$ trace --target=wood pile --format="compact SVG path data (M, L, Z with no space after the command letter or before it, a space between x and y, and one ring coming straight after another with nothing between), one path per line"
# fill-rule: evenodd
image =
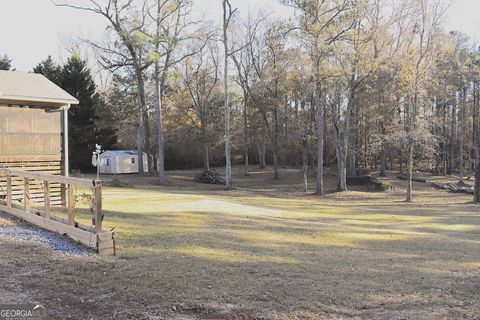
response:
M464 184L463 185L457 184L448 183L446 184L442 184L432 183L433 187L434 187L438 189L447 190L454 193L459 193L474 194L474 188L468 185Z
M197 176L193 179L197 182L207 184L211 184L224 185L226 181L222 179L218 173L212 170L205 170L195 175Z

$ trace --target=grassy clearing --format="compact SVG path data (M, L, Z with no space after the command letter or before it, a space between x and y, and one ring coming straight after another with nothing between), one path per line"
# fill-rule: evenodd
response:
M395 190L383 193L363 192L358 189L342 194L332 193L322 198L301 194L301 176L297 170L285 170L280 181L271 180L271 171L258 171L247 177L237 175L235 191L223 191L221 187L200 185L192 183L193 171L171 172L168 186L154 186L154 178L131 176L124 178L134 188L106 188L104 197L105 227L117 228L118 258L72 257L58 254L32 243L11 243L1 238L0 252L4 258L0 263L1 272L9 279L0 293L0 299L12 301L27 298L45 303L57 318L82 314L82 318L155 319L248 319L252 318L283 319L363 318L368 319L445 319L474 318L479 315L480 269L480 208L468 202L471 197L434 190L423 184L416 184L416 202L412 204L403 203L403 185L392 178L386 180L395 185ZM334 189L336 179L330 175L326 185ZM83 210L83 220L89 221L87 210Z

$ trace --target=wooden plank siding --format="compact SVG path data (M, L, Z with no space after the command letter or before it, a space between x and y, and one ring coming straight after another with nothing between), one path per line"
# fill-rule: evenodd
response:
M62 158L63 146L62 121L61 112L51 112L45 109L20 106L12 106L0 105L0 168L55 175L65 174ZM33 204L45 202L45 187L42 181L29 178L29 200ZM22 200L25 191L24 180L12 176L12 200L15 204ZM50 196L51 205L60 205L64 203L64 193L60 183L53 183L49 186L51 191ZM7 182L5 176L0 176L0 198L6 199Z
M2 156L8 156L29 155L33 156L38 155L61 155L62 135L59 133L23 133L1 132L0 135L0 148Z
M0 106L0 157L17 156L54 156L61 159L62 149L62 121L61 112L47 112L46 110L26 107Z

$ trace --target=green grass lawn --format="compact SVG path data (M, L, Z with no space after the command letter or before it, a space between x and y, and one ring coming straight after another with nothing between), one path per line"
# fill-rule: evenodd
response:
M80 313L88 318L149 319L324 319L362 318L367 319L474 319L480 312L480 208L470 203L469 197L437 191L420 184L416 185L416 203L404 203L402 185L390 179L397 189L383 194L356 190L341 194L330 194L320 199L300 192L301 175L297 170L285 170L280 181L270 180L270 172L258 172L248 177L237 176L237 190L224 191L219 187L193 184L193 171L171 173L169 186L155 186L152 178L129 176L125 178L133 187L104 189L105 228L116 228L117 258L65 256L29 243L3 244L0 252L9 256L0 266L4 272L11 272L19 288L56 310L53 317L62 318L63 312L73 315ZM326 183L333 188L336 180L332 176ZM82 218L86 223L89 219L84 209ZM15 255L7 254L15 247Z

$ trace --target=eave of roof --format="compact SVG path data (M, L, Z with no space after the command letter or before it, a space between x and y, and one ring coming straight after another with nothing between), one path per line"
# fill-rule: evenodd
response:
M0 103L13 105L17 104L22 105L31 105L43 107L57 107L66 106L80 103L77 99L66 92L41 74L27 73L12 71L0 71Z
M78 104L79 102L78 100L74 98L70 99L61 99L45 97L20 96L18 95L9 95L1 94L0 92L0 103L3 101L8 102L8 104L14 104L15 101L22 102L26 102L31 104L35 104L35 102L41 103L42 104L46 104L50 103L66 105L64 104Z

